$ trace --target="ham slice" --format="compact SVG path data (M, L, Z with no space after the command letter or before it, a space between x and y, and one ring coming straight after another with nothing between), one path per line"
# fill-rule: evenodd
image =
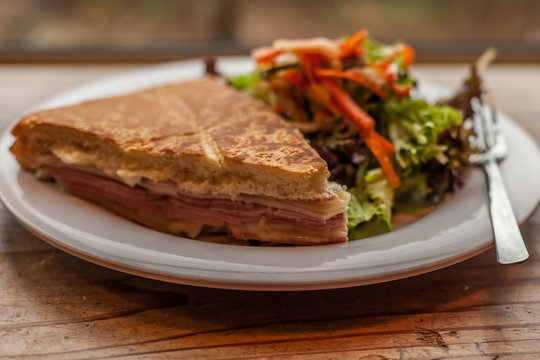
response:
M337 208L327 202L340 201L339 194L324 200L311 201L301 200L277 200L271 201L267 198L258 199L253 196L240 196L235 200L218 196L201 197L183 193L160 193L137 184L132 187L114 179L74 168L58 166L43 165L41 171L55 179L66 191L99 204L145 225L164 231L175 233L182 233L195 237L202 231L215 231L231 233L237 239L249 240L251 236L273 243L306 244L336 242L347 242L346 218L343 212L317 213L316 208L330 209ZM283 208L278 206L283 203Z

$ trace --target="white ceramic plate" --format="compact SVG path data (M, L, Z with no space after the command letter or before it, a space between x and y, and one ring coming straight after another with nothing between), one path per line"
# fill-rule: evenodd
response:
M335 288L381 282L410 276L438 269L471 257L492 247L492 235L486 207L483 180L480 171L472 171L465 187L448 201L420 220L387 234L344 244L307 247L255 247L209 243L159 233L119 217L76 197L63 193L50 184L37 181L32 175L22 171L8 150L13 140L9 132L10 128L0 137L0 195L5 205L26 228L51 244L72 254L98 264L141 276L174 282L202 286L237 289L268 290L289 290ZM501 125L509 140L510 154L501 167L517 218L522 222L532 213L540 198L540 154L534 141L519 127L504 115ZM90 99L129 92L155 85L197 78L204 72L201 61L188 61L150 67L110 77L63 93L28 111L66 105ZM226 58L221 61L221 69L227 73L245 73L253 67L247 58ZM433 85L424 84L420 92L432 98L444 95L445 90Z

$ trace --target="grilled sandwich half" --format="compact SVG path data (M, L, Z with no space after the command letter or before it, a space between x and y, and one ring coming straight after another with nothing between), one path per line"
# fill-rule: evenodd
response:
M339 185L327 182L329 174L326 164L295 129L260 103L237 91L218 78L206 77L199 80L157 87L126 95L101 99L61 108L40 111L24 116L12 131L16 139L11 149L23 169L36 173L40 179L53 179L66 191L91 201L146 226L165 232L196 237L203 233L223 233L242 240L258 240L269 243L292 244L321 244L347 241L346 212L350 196Z

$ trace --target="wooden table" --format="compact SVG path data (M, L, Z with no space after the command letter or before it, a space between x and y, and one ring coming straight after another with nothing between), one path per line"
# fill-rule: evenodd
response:
M522 229L532 256L525 264L504 267L497 265L493 250L451 267L412 278L374 285L336 290L297 292L259 292L219 290L171 284L132 276L91 264L51 247L22 228L4 208L0 206L0 359L16 357L35 359L138 358L233 359L415 359L419 358L462 359L540 359L540 212L536 211ZM3 127L19 112L59 91L92 79L133 67L128 65L0 65L0 122ZM500 107L522 124L536 139L540 139L540 65L505 65L492 67L487 74L488 83ZM464 65L418 65L416 72L426 78L454 87L466 70Z

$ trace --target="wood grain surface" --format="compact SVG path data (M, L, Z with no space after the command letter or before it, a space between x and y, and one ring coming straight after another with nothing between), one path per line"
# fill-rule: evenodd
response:
M540 212L536 211L522 228L531 256L527 263L511 266L497 266L493 250L456 265L416 277L374 285L334 290L297 292L257 292L220 290L171 284L128 275L91 264L51 247L22 228L4 208L0 208L0 359L100 359L123 358L159 359L402 359L540 359ZM20 112L55 93L86 81L130 68L135 65L0 65L0 123L3 128ZM499 106L530 132L538 142L540 138L540 65L506 65L492 67L487 74L488 83ZM454 88L465 71L464 65L437 65L418 66L415 73Z

